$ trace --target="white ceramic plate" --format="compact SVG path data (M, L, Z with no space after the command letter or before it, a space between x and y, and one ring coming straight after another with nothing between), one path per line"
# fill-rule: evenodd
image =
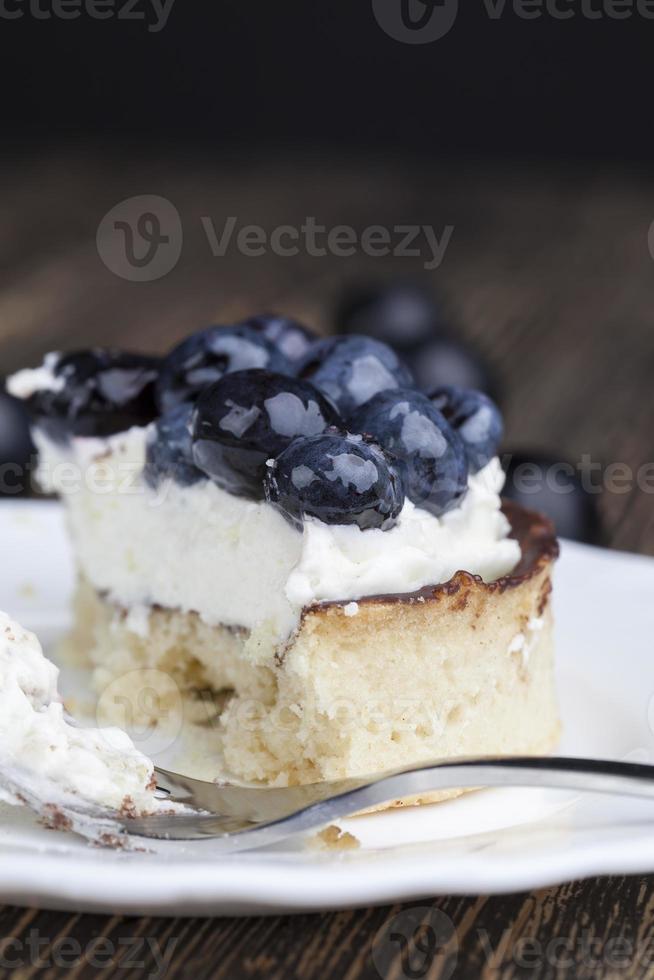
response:
M527 889L587 875L654 871L654 804L620 798L582 797L560 792L509 789L486 791L436 806L384 813L342 822L363 844L357 852L319 852L300 841L229 857L214 855L210 841L153 855L93 849L74 836L42 830L26 811L0 806L0 901L82 911L192 915L306 911L398 901L446 893L487 893ZM654 749L654 560L565 543L556 573L555 604L557 623L558 683L564 726L561 754L649 760ZM0 538L4 548L0 569L0 607L40 635L47 649L66 626L73 573L59 505L39 502L15 502L0 504ZM62 688L73 682L64 674Z

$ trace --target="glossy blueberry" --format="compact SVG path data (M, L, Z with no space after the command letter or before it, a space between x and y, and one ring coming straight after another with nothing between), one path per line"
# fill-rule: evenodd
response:
M154 357L108 349L96 348L59 356L54 366L54 376L63 383L59 389L42 389L35 392L28 401L28 406L39 426L55 440L62 441L70 435L102 437L126 430L134 425L146 425L156 417L155 387L161 360Z
M348 420L348 429L370 435L388 452L401 460L405 468L404 479L407 496L417 505L438 516L456 506L462 500L467 488L468 465L462 441L443 416L424 395L412 389L382 392L356 411Z
M489 367L475 351L455 339L442 336L431 340L417 346L403 355L413 374L418 388L428 392L441 385L454 385L463 388L483 391L492 397L496 397L497 391L496 381Z
M507 452L503 458L506 471L506 481L503 491L503 496L531 510L543 512L552 519L559 535L566 538L596 545L605 543L598 503L601 493L596 474L587 473L587 482L582 481L578 468L571 461L537 452Z
M300 360L307 352L312 343L317 339L315 334L299 322L278 314L262 314L250 318L241 324L261 333L265 338L273 343L289 361L294 362Z
M392 283L383 285L351 288L343 297L336 311L335 321L338 332L350 334L365 334L403 351L432 338L444 329L444 317L441 309L429 290L413 283Z
M496 454L503 435L503 425L501 413L493 401L486 395L481 392L462 388L452 385L437 387L428 396L433 405L442 413L453 428L458 432L465 446L470 471L474 473L483 468Z
M214 326L192 335L175 347L164 360L157 389L160 408L164 412L184 402L193 402L201 391L228 373L254 368L265 369L282 373L293 373L290 361L285 356L262 332L247 325L237 325L228 327Z
M255 499L263 498L263 481L267 460L278 455L298 436L315 436L341 421L332 405L308 382L263 370L248 370L229 374L202 392L197 402L193 420L193 457L196 465L219 485L231 493Z
M295 440L268 466L265 481L266 499L280 510L290 522L299 528L305 516L314 517L327 524L356 524L363 530L374 528L387 530L394 526L405 501L401 476L394 464L379 446L359 436L330 432L324 434Z
M159 419L148 439L144 474L146 481L152 486L157 486L163 479L170 478L181 485L189 486L207 477L193 464L191 429L191 419L193 412L193 405L184 404L174 408Z
M332 400L344 417L369 400L379 392L411 385L413 381L410 372L391 348L371 338L360 336L330 337L314 343L299 365L298 375L310 381Z

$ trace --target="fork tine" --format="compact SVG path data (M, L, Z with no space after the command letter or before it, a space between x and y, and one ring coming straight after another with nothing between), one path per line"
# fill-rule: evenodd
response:
M156 766L157 786L169 794L168 801L193 807L198 810L233 818L248 823L260 823L280 819L321 800L336 796L369 783L379 777L360 778L290 787L251 787L207 782L172 772Z

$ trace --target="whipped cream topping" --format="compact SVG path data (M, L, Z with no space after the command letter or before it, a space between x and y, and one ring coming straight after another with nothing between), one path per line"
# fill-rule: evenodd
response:
M152 791L153 764L135 748L127 734L118 729L86 729L74 727L67 722L58 690L58 670L43 654L38 638L0 611L0 800L17 805L22 801L3 787L3 775L27 786L46 802L56 803L60 797L72 794L87 802L114 809L143 813L155 811L159 805Z
M465 570L491 581L510 571L520 559L519 543L508 537L509 523L500 510L500 494L505 478L499 460L494 459L484 469L470 477L468 491L460 506L439 518L420 508L407 499L395 527L387 532L376 529L362 531L356 526L328 526L312 519L305 521L303 547L299 562L290 574L286 587L286 595L293 604L303 606L317 600L358 599L370 595L413 592L427 585L447 582L458 570Z
M8 378L6 386L9 394L16 398L23 399L28 399L38 391L48 390L53 391L61 391L65 386L65 377L55 375L55 368L60 356L59 352L52 352L45 355L42 365L36 368L29 368L18 371Z
M148 427L134 429L105 439L74 438L68 447L55 444L37 431L34 437L40 451L40 479L47 489L58 492L65 499L79 567L96 589L129 611L154 604L198 613L209 625L222 624L251 630L262 653L286 641L298 624L303 607L325 600L355 601L371 594L406 593L448 580L458 569L492 580L512 570L520 559L519 543L508 537L510 526L500 510L500 493L504 478L498 459L470 478L468 492L460 506L440 519L407 501L395 527L386 531L305 521L302 533L294 529L272 506L230 495L207 479L187 488L168 480L154 490L142 480Z

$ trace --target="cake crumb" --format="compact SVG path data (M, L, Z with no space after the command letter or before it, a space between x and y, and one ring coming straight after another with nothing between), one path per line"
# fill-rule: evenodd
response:
M353 601L344 606L343 612L346 617L352 617L357 615L359 611L359 607L358 603Z
M525 637L523 633L519 633L514 636L509 645L508 650L509 653L519 652L524 649L525 643Z
M335 825L329 825L310 839L311 845L322 850L352 850L357 849L361 846L359 840L353 835Z

